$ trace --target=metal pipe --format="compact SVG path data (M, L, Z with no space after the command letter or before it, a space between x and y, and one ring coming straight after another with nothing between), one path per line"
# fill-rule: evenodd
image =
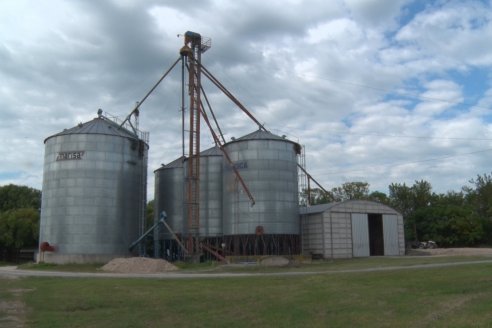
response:
M182 78L181 84L182 82L181 91L181 102L182 122L182 155L184 158L185 154L185 60L183 54L181 58L182 65L181 80Z
M211 114L217 128L223 143L225 144L225 139L221 129L219 125L213 110L211 106L207 96L202 86L200 86L204 97ZM202 103L202 107L203 109L203 105Z
M226 160L231 167L233 171L240 183L243 189L246 193L251 202L251 206L255 206L255 200L253 196L249 190L239 172L230 158L227 152L224 148L212 127L205 112L203 110L203 104L201 107L202 114L202 118L203 117L210 130L216 144L222 152L223 153Z
M234 97L234 95L227 90L224 85L211 74L204 66L200 64L200 68L203 74L214 84L227 96L249 117L257 124L259 128L265 131L267 131L263 125L246 109L238 99Z
M326 195L329 195L329 192L326 190L312 177L301 165L297 164L300 169L307 175L308 179L311 179Z
M151 89L142 99L141 101L137 102L136 106L120 125L121 128L127 120L128 122L132 114L136 112L143 103L157 87L162 81L172 70L181 59L181 57L175 61L172 65Z

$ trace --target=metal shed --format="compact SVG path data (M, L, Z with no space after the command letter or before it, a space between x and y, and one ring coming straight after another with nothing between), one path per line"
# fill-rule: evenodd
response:
M349 200L344 202L316 205L300 209L302 251L303 255L310 255L321 258L345 258L375 256L397 256L405 254L404 230L402 215L390 207L380 203L363 200Z

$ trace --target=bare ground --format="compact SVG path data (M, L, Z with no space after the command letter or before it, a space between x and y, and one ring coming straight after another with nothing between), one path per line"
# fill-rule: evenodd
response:
M26 323L27 309L26 305L21 301L21 297L23 293L28 292L33 290L23 289L9 289L8 292L13 295L13 299L9 300L0 300L0 327L5 328L21 328L25 327Z

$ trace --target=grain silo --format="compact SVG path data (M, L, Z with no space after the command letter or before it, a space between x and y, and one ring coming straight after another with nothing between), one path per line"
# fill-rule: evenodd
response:
M200 226L199 233L201 237L211 238L215 237L222 236L222 186L223 164L223 155L221 151L218 147L213 147L200 153Z
M45 139L45 152L40 231L40 243L49 243L55 247L55 251L44 254L44 261L54 263L74 263L105 262L116 257L130 255L129 246L142 232L146 198L146 179L148 144L148 134L128 130L99 113L97 118L51 136Z
M213 147L200 152L200 219L199 236L205 243L217 245L221 243L219 239L222 235L222 176L223 160L222 153L218 147ZM185 174L187 167L187 161L185 157L181 157L155 171L155 220L159 219L161 212L165 211L167 215L166 221L173 231L179 237L185 237L187 232L186 210L184 206L184 200ZM166 228L160 227L154 236L155 240L156 257L164 256L173 258L181 256L181 251L178 245L172 241L173 237Z
M296 254L300 253L299 236L299 223L297 157L300 152L300 145L284 138L262 130L259 130L225 144L225 148L256 202L253 207L232 169L228 165L224 165L223 190L223 225L224 245L226 252L236 255L289 254Z
M162 211L165 211L167 215L166 221L176 234L183 234L185 226L183 219L183 208L184 166L185 157L181 157L165 165L154 171L155 179L155 193L154 198L155 216L155 220L158 220ZM161 233L168 233L161 230ZM160 239L164 238L162 235Z

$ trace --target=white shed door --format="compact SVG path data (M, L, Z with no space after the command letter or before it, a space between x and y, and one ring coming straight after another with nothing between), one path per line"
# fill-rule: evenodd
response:
M384 255L388 255L390 256L395 255L399 255L399 249L398 236L399 238L398 229L398 221L396 215L390 215L385 214L383 217L383 223L384 245Z
M368 223L368 218L367 214L352 213L351 217L352 221L352 233L353 255L355 257L366 257L370 256L369 238Z

